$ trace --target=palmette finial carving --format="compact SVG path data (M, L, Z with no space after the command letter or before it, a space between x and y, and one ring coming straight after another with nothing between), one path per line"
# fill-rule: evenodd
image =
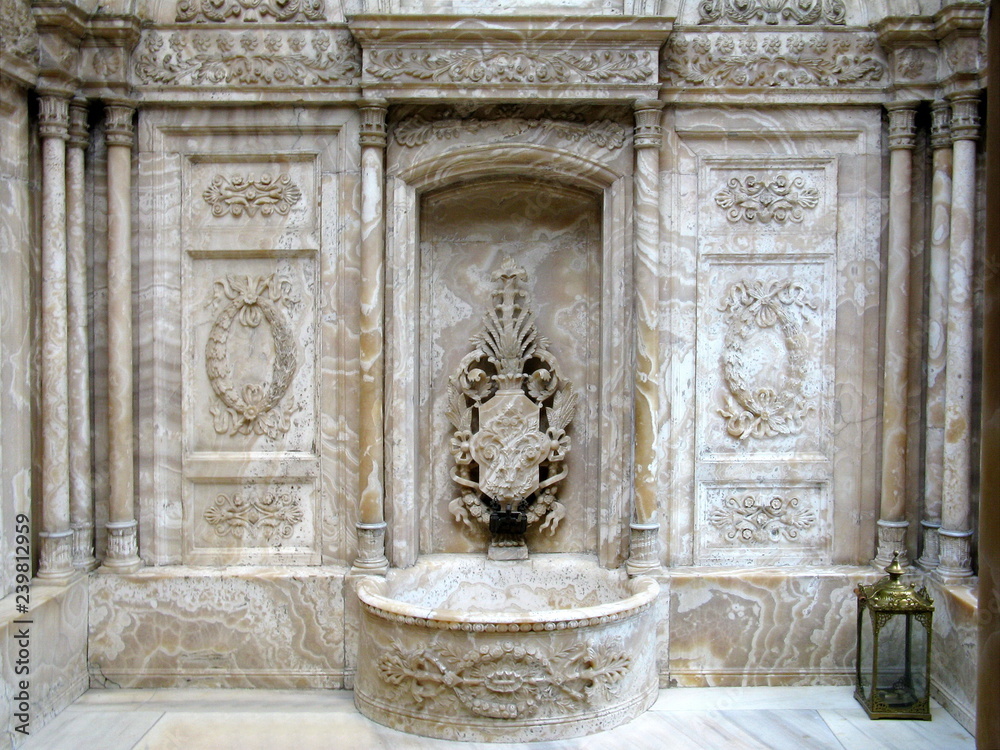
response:
M564 463L571 444L566 431L575 411L576 396L571 383L560 376L546 340L538 334L526 289L527 273L508 257L493 277L492 305L485 315L483 330L472 338L473 350L463 359L457 373L450 379L447 416L454 428L451 447L455 463L451 477L465 490L462 496L454 499L449 507L456 519L475 529L476 522L489 525L495 546L523 547L523 535L528 525L542 521L541 529L554 533L566 510L557 499L557 485L568 474Z

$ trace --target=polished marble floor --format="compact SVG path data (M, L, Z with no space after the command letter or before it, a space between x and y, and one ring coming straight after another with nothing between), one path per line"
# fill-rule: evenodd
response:
M24 750L408 750L444 750L458 747L485 750L520 747L541 750L743 749L794 750L945 750L974 747L974 740L948 713L935 704L932 721L870 721L854 700L850 687L669 689L662 692L651 710L628 725L580 739L525 744L459 743L415 737L380 726L361 716L353 706L352 693L343 691L267 691L186 689L166 690L90 690L20 747Z

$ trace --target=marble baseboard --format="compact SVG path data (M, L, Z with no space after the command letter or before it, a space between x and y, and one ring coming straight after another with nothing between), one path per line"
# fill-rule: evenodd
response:
M937 700L971 733L975 733L975 723L977 692L977 669L978 637L977 598L971 585L943 585L927 575L927 585L935 604L931 674L932 696Z
M327 568L215 568L171 567L145 569L133 575L95 575L92 581L89 656L91 686L131 688L172 687L342 688L344 684L344 570Z

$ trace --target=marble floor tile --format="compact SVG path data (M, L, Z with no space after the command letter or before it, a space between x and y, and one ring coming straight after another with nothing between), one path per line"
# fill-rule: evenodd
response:
M658 711L739 710L780 709L800 709L813 710L824 709L849 710L859 706L853 696L853 686L818 686L802 687L780 686L776 687L748 687L676 688L661 690L651 710Z
M163 711L132 710L115 708L111 710L95 710L91 708L82 708L74 704L63 711L38 732L29 737L25 743L19 746L19 750L126 750L131 748L144 737L163 715Z
M975 742L971 735L943 708L935 706L932 710L932 721L869 720L863 711L846 710L820 711L820 715L847 750L974 750Z

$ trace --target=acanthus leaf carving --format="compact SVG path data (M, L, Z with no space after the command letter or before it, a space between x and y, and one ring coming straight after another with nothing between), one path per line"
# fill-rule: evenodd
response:
M180 0L177 6L176 22L226 22L229 18L246 22L258 22L268 16L277 22L306 21L325 21L325 8L323 0Z
M212 407L214 430L220 434L264 435L274 440L290 429L290 418L295 409L292 405L280 410L279 405L288 390L297 367L294 336L285 314L276 304L283 300L289 301L290 284L275 279L274 274L260 277L229 275L214 282L213 304L221 300L229 300L214 319L205 350L206 370L212 389L221 404ZM233 381L232 367L229 362L228 345L231 328L238 321L243 327L256 328L265 320L269 325L274 348L271 379L261 383L247 383L239 387Z
M887 74L887 64L878 52L874 36L778 34L759 35L749 31L736 34L722 33L691 36L680 34L672 37L662 67L664 82L671 86L766 88L861 86L876 86Z
M587 53L577 53L559 50L543 53L519 50L411 50L372 51L365 69L368 73L382 80L403 80L485 84L490 83L547 84L586 82L620 82L635 83L649 81L656 71L649 52L608 49Z
M277 213L284 216L301 197L301 191L291 180L289 176L283 174L274 179L266 173L256 178L236 175L228 179L221 175L217 175L203 192L202 197L211 207L213 216L219 217L230 214L236 218L245 214L254 217L258 211L265 217Z
M798 539L800 532L815 527L819 518L813 508L800 508L800 499L794 496L785 498L775 495L760 497L748 494L743 496L727 495L720 506L713 509L709 517L710 523L721 531L727 540L751 544L767 544L785 541L792 542Z
M532 130L555 133L568 140L576 142L585 140L594 145L611 150L621 149L625 142L625 131L622 126L609 120L585 123L549 118L510 117L497 119L452 118L430 121L415 116L400 123L393 129L393 136L397 143L405 147L414 147L424 145L432 139L446 140L455 138L462 133L474 134L489 128L497 128L503 137L510 138Z
M350 85L360 76L360 51L348 33L313 31L307 44L306 37L299 31L288 32L283 30L208 33L184 30L171 33L152 31L145 32L136 57L135 73L142 84L210 86L224 86L236 84L260 86L317 85Z
M815 310L817 306L807 300L805 290L801 285L790 280L769 283L743 281L732 284L719 310L727 313L727 326L721 357L723 380L729 391L720 414L726 421L727 434L740 440L799 434L803 428L805 418L814 408L802 393L806 372L806 354L807 340L795 309L805 307ZM787 361L781 383L757 384L749 382L745 366L747 341L757 330L779 327L786 349Z
M756 22L763 22L769 25L776 25L783 21L801 25L808 25L826 22L830 24L841 25L845 24L846 8L843 0L702 0L699 5L699 24L715 24L727 22L737 24L748 24Z
M633 660L619 641L593 646L579 643L549 655L539 648L521 646L511 642L497 643L457 655L447 650L430 648L407 650L395 645L378 659L378 671L383 681L397 689L413 705L418 707L429 701L440 700L450 695L472 715L512 721L532 716L551 705L567 710L595 702L614 693L631 668Z
M741 179L734 177L729 180L726 187L715 195L716 204L726 210L729 221L734 222L739 221L782 224L790 221L797 223L803 221L803 208L814 208L819 202L819 190L807 186L804 177L779 174L771 179L763 179L753 174Z
M291 536L295 528L304 518L299 499L290 488L272 489L262 493L251 488L244 488L243 492L237 492L230 495L222 493L218 494L214 503L205 510L203 517L219 537L230 536L236 539L261 539L267 542L277 539L286 539Z

